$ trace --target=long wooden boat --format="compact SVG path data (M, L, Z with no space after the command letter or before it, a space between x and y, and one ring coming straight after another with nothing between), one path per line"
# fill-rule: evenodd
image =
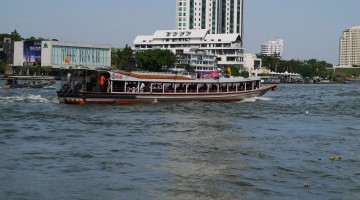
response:
M57 82L53 80L49 82L35 81L32 82L18 83L12 80L7 80L7 83L4 85L0 86L0 88L4 89L21 88L43 88L45 87L54 85Z
M181 75L175 74L143 73L137 72L100 71L96 74L88 74L82 73L77 81L71 80L62 85L61 89L57 91L58 97L60 103L73 104L93 103L104 104L126 104L181 101L202 101L206 102L227 101L239 101L244 99L263 95L270 90L274 90L277 86L276 84L268 85L262 85L260 78L255 77L249 78L235 77L237 78L225 78L225 77L206 79L193 78ZM101 76L106 77L106 82L102 87L98 81Z
M360 79L350 78L348 78L345 82L344 80L344 84L349 84L360 85Z

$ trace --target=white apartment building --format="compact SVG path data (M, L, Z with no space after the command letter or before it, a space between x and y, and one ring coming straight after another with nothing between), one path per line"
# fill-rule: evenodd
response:
M158 30L153 35L141 36L137 36L133 43L135 44L133 50L138 51L144 51L150 49L167 49L178 55L192 52L196 50L200 50L204 52L209 55L215 55L217 61L218 67L236 66L243 67L243 55L244 49L242 48L242 44L241 39L239 34L210 34L210 30Z
M198 30L203 29L210 30L210 34L239 34L242 41L243 35L243 0L177 0L176 23L176 29L181 30Z
M266 43L261 44L261 54L269 56L276 54L280 56L281 59L283 56L283 49L284 43L283 39L278 38L274 41L270 41Z
M339 45L339 65L342 66L351 66L355 65L360 66L360 26L355 26L353 27L345 30L340 38Z
M257 57L256 54L246 53L244 55L244 67L247 71L251 72L255 70L260 69L262 66L262 59Z
M205 72L214 71L218 71L217 64L217 57L214 55L210 55L203 51L199 50L195 50L188 53L177 55L177 60L176 67L181 67L185 65L189 65L190 66L197 72L201 72L201 71ZM175 67L176 71L185 70L184 68L176 69Z

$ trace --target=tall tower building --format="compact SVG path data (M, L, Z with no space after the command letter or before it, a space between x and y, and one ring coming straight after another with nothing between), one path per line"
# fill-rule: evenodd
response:
M340 38L339 45L339 64L342 65L347 66L351 66L355 65L360 66L360 26L355 26L353 27L345 30Z
M178 30L204 29L209 30L211 34L239 34L242 39L243 35L243 0L177 0L177 5L176 26Z
M278 38L274 41L270 41L266 43L261 44L261 54L269 56L276 54L281 58L283 57L283 49L284 43L283 39Z

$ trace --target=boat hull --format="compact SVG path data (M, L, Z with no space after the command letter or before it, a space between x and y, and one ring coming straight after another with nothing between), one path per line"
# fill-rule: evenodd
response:
M258 97L264 95L267 91L276 89L276 85L268 85L254 90L234 92L210 93L148 93L111 93L89 92L81 92L75 96L59 96L59 102L69 104L82 104L86 103L103 104L129 104L146 103L169 102L181 102L192 101L215 102L240 101L246 98Z

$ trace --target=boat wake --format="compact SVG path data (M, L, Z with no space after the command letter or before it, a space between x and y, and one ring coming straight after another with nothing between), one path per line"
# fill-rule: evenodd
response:
M28 95L26 96L1 96L0 99L0 103L3 104L7 104L17 102L21 102L38 103L54 103L55 101L45 98L40 95Z
M257 97L247 98L241 101L242 102L249 102L264 101L270 101L273 99L269 97L265 97L261 96L259 97Z

